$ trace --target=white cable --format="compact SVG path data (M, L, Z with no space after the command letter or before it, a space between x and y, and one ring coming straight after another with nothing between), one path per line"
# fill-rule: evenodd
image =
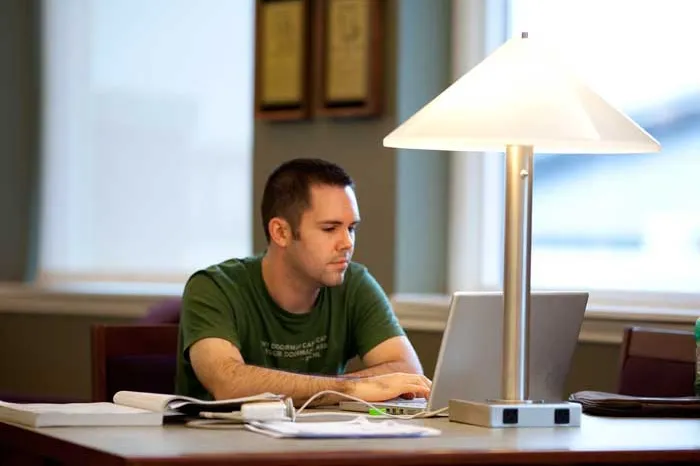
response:
M198 414L204 419L189 420L185 424L186 427L204 428L211 429L227 429L241 427L245 424L240 412L241 411L225 412L209 412L203 411Z
M334 394L338 396L362 403L375 411L379 414L371 414L372 417L384 417L408 420L418 418L433 417L447 411L447 407L433 411L424 410L411 415L399 415L386 413L383 408L378 407L371 403L354 396L331 390L325 390L315 394L306 401L295 413L292 419L293 422L296 417L300 415L305 408L315 399L325 394ZM351 413L329 411L325 413L313 413L313 415L336 415L338 414L347 415ZM362 415L356 414L353 415L357 417Z
M233 419L199 419L187 421L185 424L186 427L198 428L211 429L222 429L220 430L243 428L245 424L242 420L238 421Z
M297 410L291 410L291 422L295 422L298 417L313 417L346 416L354 418L347 422L354 422L359 418L364 418L368 417L377 418L388 418L405 420L409 420L419 418L434 417L447 411L448 407L432 411L424 410L411 415L399 415L386 413L384 409L364 400L354 396L332 390L326 390L316 393L311 397ZM327 394L332 394L364 404L369 408L375 410L378 414L364 414L352 412L338 411L326 411L301 414L314 400L321 396ZM216 429L239 428L245 423L245 421L240 411L228 412L209 412L203 411L198 414L205 419L192 420L187 422L186 426L190 427Z
M319 417L340 416L344 416L353 417L353 419L357 419L358 417L362 417L367 416L357 412L337 411L323 410L322 412L306 413L295 416L301 418Z

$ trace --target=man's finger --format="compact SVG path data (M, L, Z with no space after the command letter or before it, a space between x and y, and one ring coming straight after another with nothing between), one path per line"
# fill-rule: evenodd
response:
M424 385L416 384L407 384L404 388L403 393L412 393L416 396L422 397L427 399L430 393L430 389Z
M422 375L417 375L416 378L416 383L420 384L428 388L431 388L432 384L432 382L426 377Z

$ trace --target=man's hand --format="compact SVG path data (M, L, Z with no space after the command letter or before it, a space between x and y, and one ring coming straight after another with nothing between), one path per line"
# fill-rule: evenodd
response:
M401 373L393 373L363 378L354 380L348 394L369 402L375 402L384 401L399 397L412 398L417 397L428 398L429 396L432 383L429 379L422 375Z

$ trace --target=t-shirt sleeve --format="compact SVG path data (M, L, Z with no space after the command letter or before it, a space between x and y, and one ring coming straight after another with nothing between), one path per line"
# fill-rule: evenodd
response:
M237 328L234 314L231 304L222 290L210 276L203 272L195 273L188 281L183 292L181 322L182 344L184 359L189 360L189 348L197 341L206 338L219 338L229 341L237 347L240 347Z
M351 298L350 303L357 354L361 357L382 342L392 337L405 335L404 331L400 325L392 309L389 299L379 284L366 269L362 268L351 288Z

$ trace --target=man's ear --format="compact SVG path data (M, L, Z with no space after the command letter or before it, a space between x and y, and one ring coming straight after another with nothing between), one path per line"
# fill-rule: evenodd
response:
M291 227L287 221L279 217L274 217L269 222L268 226L271 242L272 242L281 247L288 247L293 238Z

